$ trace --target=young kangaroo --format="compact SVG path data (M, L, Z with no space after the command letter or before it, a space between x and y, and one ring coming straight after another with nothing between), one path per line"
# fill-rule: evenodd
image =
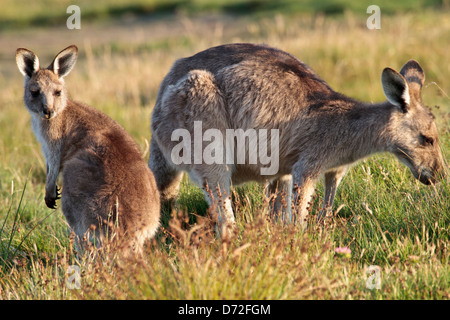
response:
M82 236L95 237L96 245L99 246L111 224L115 224L120 232L120 237L125 253L140 253L144 241L154 235L159 225L160 206L159 195L154 177L142 157L139 147L122 127L108 116L89 106L73 101L68 98L63 78L68 75L76 62L78 51L77 47L72 45L58 53L48 68L41 69L38 57L30 50L19 48L16 52L16 60L19 70L25 76L24 90L25 104L31 114L32 128L41 145L46 160L47 174L45 193L45 203L50 208L55 208L55 204L60 194L56 184L58 175L62 171L62 187L61 200L62 210L70 226L81 240Z
M424 83L424 72L415 60L407 61L399 73L390 68L385 68L382 73L381 82L388 101L376 104L363 103L333 91L313 70L290 54L264 45L244 44L231 44L211 48L190 57L177 60L161 84L152 118L152 135L149 165L155 175L158 187L163 198L173 198L177 194L183 171L187 171L192 179L202 186L208 185L207 199L211 203L218 199L219 191L227 196L219 208L219 224L222 228L235 223L229 195L231 185L249 181L269 182L267 189L269 194L275 194L272 210L288 221L292 221L291 200L301 225L306 226L308 207L317 180L324 174L325 187L324 212L332 206L337 187L350 165L358 160L378 152L390 152L409 168L413 175L424 184L434 183L444 172L444 164L438 141L438 133L433 116L428 108L424 107L421 100L421 89ZM189 158L181 164L174 156L174 150L180 151L181 156L199 146L205 155L210 138L195 137L195 126L202 123L201 132L205 135L211 129L222 131L225 138L228 129L257 130L276 130L279 135L278 145L270 147L271 152L278 153L278 172L268 175L261 175L262 161L239 163L227 161L208 163ZM179 136L172 133L180 127L193 135L192 141L185 142L182 149L179 145ZM241 147L241 152L249 152L249 147L257 145L261 148L269 148L260 142L249 139ZM286 202L282 201L282 194L286 195ZM224 141L222 145L228 146L229 141Z

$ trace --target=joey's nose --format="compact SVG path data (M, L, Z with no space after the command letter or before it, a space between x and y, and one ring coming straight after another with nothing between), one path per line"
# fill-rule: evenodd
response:
M44 106L43 109L43 113L45 118L48 119L52 118L54 114L54 112L51 108L50 110L47 106Z

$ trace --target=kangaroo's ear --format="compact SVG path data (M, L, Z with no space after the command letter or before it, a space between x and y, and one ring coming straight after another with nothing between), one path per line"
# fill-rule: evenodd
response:
M425 74L423 70L417 61L413 60L409 60L401 69L400 74L406 79L411 94L420 102L420 98L421 90L423 86L425 79Z
M381 81L384 93L389 102L399 107L405 114L408 110L410 105L410 99L409 88L407 82L403 76L394 70L390 68L385 68L382 73Z
M54 72L60 78L64 77L70 73L76 62L78 55L78 49L75 45L71 45L60 52L56 56L51 64L49 65L48 69Z
M35 72L39 70L39 60L36 54L33 52L27 49L23 48L18 48L16 51L16 62L20 72L25 76L31 77Z

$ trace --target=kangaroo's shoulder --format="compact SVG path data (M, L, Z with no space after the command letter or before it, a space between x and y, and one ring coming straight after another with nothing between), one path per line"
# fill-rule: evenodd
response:
M231 64L236 64L248 60L260 60L269 63L286 62L290 64L298 64L302 65L303 63L292 55L284 51L264 44L242 43L235 43L231 44L227 44L214 47L207 49L187 58L178 60L183 63L197 63L200 61L214 61L220 65L220 62L230 65Z
M79 131L84 133L88 139L94 138L88 136L94 136L106 142L105 139L109 141L113 145L118 146L122 149L128 149L127 145L134 150L136 148L136 144L132 138L124 128L116 121L106 114L91 106L81 102L69 100L66 108L70 115L71 126L75 131Z
M84 126L90 128L95 127L99 128L110 127L115 127L120 125L105 113L85 103L77 101L71 100L67 100L67 104L66 108L67 112L67 120L73 121L75 126Z

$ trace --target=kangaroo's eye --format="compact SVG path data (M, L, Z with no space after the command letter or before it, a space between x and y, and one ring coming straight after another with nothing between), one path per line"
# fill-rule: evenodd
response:
M432 137L428 137L423 135L421 136L422 144L425 146L433 146L435 141Z
M38 90L30 90L31 96L34 98L38 97L40 93L40 91Z
M61 96L61 90L56 90L54 93L55 96Z

